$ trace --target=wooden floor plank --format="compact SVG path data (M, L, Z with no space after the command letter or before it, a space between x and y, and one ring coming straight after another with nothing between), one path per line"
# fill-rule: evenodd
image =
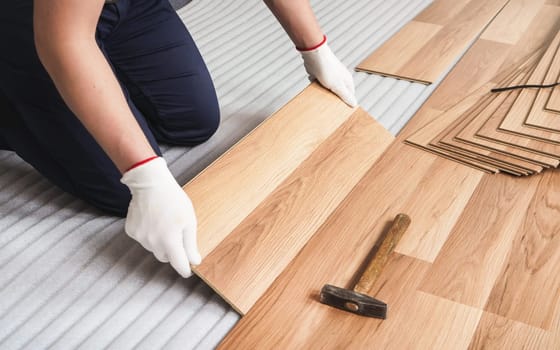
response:
M439 24L435 23L426 23L419 20L414 20L405 26L400 34L391 39L358 65L357 70L362 71L401 78L427 84L436 81L451 64L476 38L506 4L508 0L471 0L465 5L462 1L454 2L447 0L435 1L434 6L439 6L443 10L454 4L458 10L453 18L445 21L445 26L438 30ZM417 16L426 20L437 17L434 15L421 15ZM421 40L413 45L406 46L410 41ZM421 33L416 34L417 28L422 28ZM425 12L436 12L428 8ZM439 2L447 3L441 6ZM446 16L444 11L442 17Z
M254 130L186 185L184 189L192 199L198 218L198 237L200 251L203 257L207 255L251 212L328 137L355 111L343 103L333 94L314 83L307 88L283 108Z
M459 0L455 1L439 0L435 0L426 8L414 18L414 21L418 21L426 23L431 23L443 26L447 25L456 18L457 15L462 11L464 11L465 6L468 5L471 0Z
M376 60L384 62L384 69L389 72L396 72L401 71L410 60L413 59L417 52L423 47L442 29L441 25L416 21L412 21L401 30L388 42L376 51L375 57L368 58L358 68L363 67L363 65L369 65L370 60ZM395 52L399 52L399 59L395 59ZM387 75L399 77L396 75L387 73Z
M482 39L511 44L514 44L518 42L542 7L546 0L523 0L521 1L510 1L504 8L496 19L491 22L480 37ZM513 26L517 30L512 30Z
M409 228L410 233L403 236L395 251L419 259L430 262L435 260L453 227L453 226L467 204L474 189L480 180L482 173L477 176L447 176L448 173L461 173L462 165L444 161L435 163L427 171L432 176L426 176L418 185L419 191L423 194L418 196L412 196L403 201L403 208L414 217L414 228ZM446 188L447 194L444 198L434 192L430 194L429 190L439 187ZM445 217L449 220L434 220L434 212L441 218Z
M523 89L516 100L511 109L500 125L499 130L532 138L546 142L560 144L560 133L556 133L525 126L525 122L530 112L531 108L535 105L539 89ZM530 83L539 84L546 84L545 78L560 44L560 31L556 36L549 46L541 60L529 80Z
M543 167L525 159L507 154L496 152L487 148L477 146L470 143L461 142L456 136L463 131L474 119L479 118L482 114L484 119L488 119L488 113L493 113L500 108L501 104L505 101L508 94L505 94L491 94L486 98L486 102L482 105L480 109L476 109L462 115L447 128L443 131L430 142L432 146L449 150L457 154L484 160L499 167L503 170L507 170L507 167L514 166L514 169L524 169L528 174L539 173L543 170ZM508 85L525 84L531 69L529 65L526 70L524 70L503 81ZM473 130L469 136L475 136Z
M552 345L550 335L544 330L492 314L493 313L484 312L475 333L469 346L469 350L500 349L556 349Z
M500 137L506 141L511 138L509 135L498 132L496 127L493 129L489 128L488 138L482 138L477 135L484 126L494 120L496 125L504 118L520 91L512 91L494 96L495 99L472 119L466 121L465 125L458 125L458 130L450 141L448 137L439 141L443 144L448 144L451 146L462 144L471 145L481 149L486 149L516 158L526 162L529 162L546 167L557 167L560 163L558 159L542 154L530 151L526 148L534 142L527 138L517 137L518 143L517 147L500 142Z
M549 99L546 104L546 109L551 112L560 113L560 86L556 86L553 90Z
M395 142L389 148L330 217L252 309L239 323L223 344L224 348L306 347L311 342L322 342L332 331L334 324L344 325L345 329L360 330L360 337L337 336L333 333L331 340L342 347L350 342L355 347L370 347L381 339L374 331L383 322L383 337L392 336L397 329L403 329L398 322L393 323L353 316L317 303L317 293L324 283L346 286L356 279L356 274L370 250L396 213L406 211L412 218L413 222L399 245L406 244L410 247L412 258L396 254L402 258L392 259L374 288L382 288L374 294L392 305L389 312L395 312L395 319L409 307L454 310L451 316L461 321L438 325L464 336L445 340L452 343L468 344L481 311L428 296L417 299L415 289L428 264L419 259L431 260L437 256L437 247L443 244L481 178L482 173ZM443 340L435 331L422 340L427 344L438 344ZM402 341L410 342L420 333L412 333ZM410 132L407 125L400 136L400 142ZM407 236L420 236L407 244ZM470 325L459 329L459 324ZM315 331L317 328L330 331Z
M472 108L478 108L481 104L482 99L488 99L490 89L494 87L496 83L488 82L492 78L488 77L487 83L481 86L455 105L442 113L434 114L438 112L433 110L434 115L429 117L430 122L419 128L416 133L407 138L406 142L424 149L477 168L485 168L493 172L505 171L517 175L527 175L526 170L518 170L515 166L504 164L497 166L495 162L489 161L472 156L457 154L433 145L432 141L436 136L441 134L461 116ZM457 66L456 70L450 75L442 85L446 88L458 88L446 82L463 81L463 76L471 76L473 71L492 72L495 76L497 71L509 51L510 45L483 40L478 40Z
M485 176L458 221L449 237L422 283L420 287L422 291L467 305L483 309L496 281L499 277L511 248L511 243L521 223L538 184L539 177L515 178L499 176Z
M560 134L560 114L556 112L551 112L545 108L547 103L551 99L552 89L539 89L534 103L525 121L525 125L531 127L535 127L539 129L543 129ZM557 50L544 80L545 85L560 81L560 46Z
M377 162L359 181L350 193L336 208L272 283L270 287L236 326L222 344L222 348L427 348L479 348L486 343L504 349L510 342L507 333L518 330L518 343L535 344L552 344L541 340L542 332L532 333L533 327L519 323L508 323L506 333L497 330L496 319L500 317L483 310L497 291L508 262L514 261L514 243L532 210L540 210L536 204L539 194L544 203L550 202L540 191L540 177L518 178L487 175L400 143L431 121L431 109L446 111L437 107L431 97ZM369 293L389 303L389 318L383 321L360 317L318 303L318 291L326 283L349 288L356 279L371 248L398 212L407 212L412 218L412 224L401 240L384 271ZM476 87L469 87L469 95L485 84L494 82L493 77L518 64L519 52L530 51L534 42L523 44L521 39L503 60L499 52L496 59L505 62L500 69L489 63L471 71L473 81L481 81ZM464 100L466 91L454 88L441 92L441 87L460 86L464 83L444 82L435 93L442 103ZM545 317L551 329L560 323L558 312L552 312L554 317ZM552 263L547 263L543 270L553 274ZM545 248L534 250L535 256L544 255ZM528 295L535 295L536 291L524 288ZM517 316L519 311L501 313ZM520 277L522 286L528 281Z
M220 245L206 257L203 264L195 268L196 272L242 314L246 313L307 242L320 226L395 138L364 111L359 109L338 129L276 189L223 240Z
M510 161L510 165L517 167L525 165L529 170L534 171L532 166L523 162L531 162L537 166L554 167L558 165L558 159L546 151L555 151L555 146L543 145L539 154L541 143L533 140L503 133L487 127L491 123L486 120L492 116L492 122L497 122L498 114L485 109L480 111L484 116L478 115L446 144L435 143L434 139L445 134L459 119L462 112L469 108L459 108L460 104L472 105L467 100L475 99L477 94L482 98L493 85L487 83L492 81L496 85L502 84L505 78L531 60L538 59L538 53L543 52L558 31L560 14L560 7L545 5L540 9L515 45L503 44L501 52L498 43L487 40L479 39L435 92L429 101L438 110L445 111L448 115L441 115L429 125L416 125L417 134L407 141L448 158L472 166L472 160L484 161L501 171L511 172L512 168L504 167L503 161ZM492 68L488 67L486 75L480 80L475 79L479 74L470 73L491 64L493 56L496 62ZM446 92L460 87L464 88L464 94L458 99L448 98ZM509 3L507 7L522 8L526 5L523 0L517 0ZM495 154L484 153L484 149L499 153L491 160L485 158ZM481 44L488 49L486 56L483 49L475 54L470 53L478 49ZM481 151L470 148L470 154L463 149L469 147L478 147ZM509 109L503 108L500 112L503 118ZM510 24L511 31L516 31L515 21ZM520 163L507 157L511 156L519 159ZM470 145L458 151L462 144ZM504 10L502 15L506 16L508 12ZM487 84L485 92L484 89L483 84ZM495 99L502 96L492 96ZM537 151L529 148L536 147ZM497 47L493 51L490 47ZM492 135L497 140L491 139Z
M345 270L346 261L337 259L346 259L350 262L356 259L351 251L340 250L339 245L345 245L346 240L335 237L329 240L322 240L315 236L303 251L321 249L325 251L325 262L318 267L305 262L310 256L300 255L279 278L275 284L283 283L291 288L274 288L260 300L252 311L244 317L239 322L220 345L220 349L289 349L320 348L315 344L310 344L319 334L335 341L329 348L350 348L365 348L369 344L371 348L376 344L375 340L364 340L363 336L350 339L344 336L345 325L356 325L356 320L361 321L353 332L367 333L368 338L386 322L377 319L361 317L340 311L319 303L318 294L323 285L327 283L342 287L349 286L350 282L343 277L344 273L329 274L328 269ZM397 314L401 304L405 306L414 295L417 283L430 264L405 256L393 255L371 294L390 304L388 322L393 320L392 314ZM328 328L328 332L321 334L317 333L323 325ZM350 236L350 240L358 247L361 247L358 240ZM401 279L387 278L398 274ZM374 241L370 238L366 238L369 244ZM295 322L284 322L287 318Z
M500 276L492 291L486 306L485 310L504 317L547 330L550 330L554 315L560 300L560 172L547 172L541 177L537 190L529 205L525 218L515 237L508 259Z
M497 114L490 117L480 128L476 133L476 137L479 137L488 140L492 142L499 143L521 149L539 155L555 159L560 159L560 146L539 140L533 139L513 133L500 131L499 127L504 118Z
M507 99L496 112L478 116L470 123L456 136L457 140L526 159L532 159L543 165L554 167L558 166L558 156L560 149L555 145L514 134L502 132L498 128L513 103L522 90L509 91ZM544 5L520 40L512 49L504 64L499 70L506 71L514 67L520 66L530 55L546 48L560 29L560 6Z
M518 165L520 162L502 157L490 158L491 152L468 152L467 147L461 145L458 152L455 148L447 147L440 145L440 140L452 130L456 123L460 125L463 119L469 119L471 115L477 115L486 105L490 104L495 96L490 95L486 92L490 86L482 86L483 95L476 96L472 102L469 97L456 106L444 112L433 118L432 125L437 125L437 128L429 128L419 130L419 133L407 139L407 143L424 144L426 149L431 150L436 153L440 153L443 151L450 152L451 158L457 161L474 160L496 167L497 172L505 172L516 175L528 175L534 172L528 168L531 166L523 167ZM453 135L449 137L453 140ZM460 107L466 104L463 108Z

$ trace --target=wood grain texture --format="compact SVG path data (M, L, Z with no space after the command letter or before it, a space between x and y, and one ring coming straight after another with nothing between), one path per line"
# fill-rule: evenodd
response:
M508 260L504 266L488 300L485 310L504 317L550 331L552 321L560 301L560 275L558 269L560 262L560 172L547 172L541 177L535 194L530 202L526 215L513 241Z
M545 109L551 112L558 113L560 113L560 86L556 86L552 91L551 95L550 93L550 98L546 102Z
M456 136L461 132L475 119L482 115L485 121L488 117L488 113L495 113L505 101L508 94L491 94L485 98L484 104L479 103L480 107L462 115L431 141L431 145L438 148L443 148L457 154L484 160L489 163L497 166L506 172L512 165L514 170L521 171L525 170L527 175L541 172L543 167L530 160L523 159L516 156L495 151L469 143L462 142ZM514 73L512 77L504 80L505 85L513 85L524 84L530 73L530 67ZM475 132L471 132L468 136L473 136Z
M558 277L560 268L556 238L560 217L557 213L560 196L554 172L527 178L491 176L401 143L434 120L432 111L448 111L438 106L447 104L451 109L466 99L461 76L451 74L378 160L361 177L350 193L341 201L272 283L268 289L221 344L224 349L296 348L425 349L530 348L556 349L560 343L560 305L558 301ZM398 212L408 213L413 223L405 234L369 294L389 304L388 319L383 321L354 315L319 303L318 296L321 287L327 283L343 287L353 286L364 267L372 247ZM491 62L473 67L471 80L480 83L468 89L470 96L508 77L508 73L526 59L528 53L541 45L533 34L532 42L523 34L519 41L496 59L501 61L499 68ZM536 312L546 304L551 307L539 316ZM455 108L469 110L468 103ZM544 13L542 9L528 28ZM514 305L514 301L525 305Z
M357 316L319 303L317 299L319 291L325 283L333 284L342 287L350 284L337 274L328 275L328 270L334 268L339 271L348 262L356 260L348 250L346 256L340 256L344 260L332 260L333 249L337 259L339 254L344 254L344 249L339 251L338 245L345 245L345 240L336 239L322 240L315 236L303 251L321 249L326 252L325 263L320 266L308 265L309 257L302 255L297 257L275 284L284 283L292 288L274 288L261 299L252 311L241 320L221 344L220 349L297 349L312 348L321 348L313 343L323 322L329 331L322 335L335 340L329 348L341 348L373 346L373 341L355 337L349 338L344 336L345 325L354 324ZM371 294L390 304L388 319L384 321L370 318L358 317L361 322L353 332L372 333L387 322L392 320L391 314L397 311L399 305L405 304L413 297L419 278L429 267L427 263L403 256L395 255L375 286L377 290ZM356 246L361 247L357 239L349 238ZM401 276L400 280L386 277L395 275ZM282 322L287 319L294 320L296 322ZM399 287L401 293L393 293ZM360 250L360 256L367 253ZM296 271L296 267L303 269ZM368 243L373 241L368 238Z
M492 119L496 125L504 118L520 91L512 91L510 92L497 95L493 101L473 118L457 126L459 130L454 135L451 141L450 137L441 138L440 144L459 147L463 147L462 144L471 145L480 149L484 149L492 151L524 161L545 167L557 167L560 163L556 158L530 151L525 146L529 146L533 141L529 139L519 137L516 139L520 142L517 147L510 145L506 142L501 142L501 140L507 141L511 136L498 132L497 127L493 129L489 127L489 131L486 138L479 137L478 134L483 127Z
M308 86L304 91L224 154L185 186L184 189L192 199L198 217L198 239L200 251L203 257L207 255L252 211L283 181L328 137L352 114L353 109L340 102L339 98L316 84Z
M560 114L556 112L552 112L546 109L546 103L550 100L553 89L539 89L534 103L524 123L527 126L554 132L556 133L560 133ZM556 52L544 80L545 85L560 81L560 47L557 47Z
M524 349L528 350L537 349L555 349L551 341L550 335L545 331L541 329L507 319L491 313L485 312L482 316L476 331L468 348L469 350L498 349Z
M414 18L414 21L418 21L428 23L432 23L437 24L443 26L447 25L456 18L459 13L464 10L465 6L469 4L472 0L461 0L453 1L439 0L434 1L426 8Z
M442 26L435 24L416 21L412 21L395 34L395 36L380 48L376 52L375 56L370 56L357 67L358 70L370 71L363 67L375 66L376 62L384 62L383 70L389 72L400 72L408 62L413 59L416 53L424 46L441 30ZM386 75L399 77L397 75L386 73ZM398 56L394 55L398 52Z
M544 156L556 160L560 159L560 149L559 145L553 144L539 140L526 137L518 134L508 132L504 132L498 128L504 119L499 114L495 114L490 117L480 128L475 135L477 137L482 138L494 143L499 143L533 153L538 156ZM543 160L542 158L532 158Z
M530 23L517 43L509 48L504 43L502 56L498 49L491 50L493 41L478 40L429 100L433 108L444 111L448 115L443 114L430 125L416 126L417 132L409 141L436 152L445 150L444 157L463 162L473 159L484 161L502 171L511 172L512 168L505 168L503 162L532 171L540 172L529 164L547 167L558 167L557 146L497 130L498 125L507 114L520 91L514 91L507 94L484 94L484 88L479 87L486 83L489 90L493 85L508 85L504 80L514 72L539 60L542 53L558 32L560 14L558 6L544 5ZM470 121L467 114L461 122L461 115L471 104L468 100L476 100L477 90L479 96L489 102L487 106L471 113L474 117ZM460 98L449 98L447 91L453 91L461 86L465 92ZM509 2L508 6L517 8L525 6L522 0ZM491 67L486 62L491 61L494 55L499 64ZM471 56L484 42L488 42L485 49ZM486 70L486 74L470 74L472 72L480 73L479 66ZM458 124L455 129L462 129L452 134L453 124ZM515 22L511 22L511 31L516 31ZM504 10L502 17L509 12ZM455 84L455 80L463 83ZM480 79L474 78L479 75Z
M538 183L538 177L514 178L499 176L486 176L481 182L465 210L441 250L432 267L420 286L420 290L467 305L483 309L496 281L500 274L511 248L511 243L522 222L524 216L518 213L525 213L534 194Z
M393 136L377 123L364 111L359 109L323 143L282 183L221 242L219 246L206 257L202 265L196 267L195 271L199 275L216 290L241 314L246 313L307 242L329 215L346 196L365 173L393 140Z
M473 167L485 169L495 173L503 171L516 175L526 175L532 172L515 164L489 160L483 157L455 152L451 150L439 147L433 141L435 136L445 134L446 130L465 114L472 113L472 109L478 109L483 107L482 100L496 97L488 94L489 90L496 84L489 82L508 54L510 46L503 44L479 39L473 46L442 85L447 89L456 89L460 87L451 83L465 81L464 77L469 77L468 80L473 80L472 76L480 75L485 77L487 81L441 114L434 110L429 118L430 122L418 129L416 133L407 138L406 142L410 144Z
M531 110L536 103L537 97L540 89L523 89L520 93L510 110L499 126L499 130L524 136L544 141L545 142L560 144L560 133L556 133L525 126L525 122ZM551 43L534 71L529 79L529 83L542 84L546 84L545 78L547 73L552 65L552 61L557 51L560 44L560 31Z
M320 288L326 283L342 286L352 285L373 245L397 212L407 212L414 223L407 231L396 250L411 236L420 237L412 250L416 256L428 259L436 254L434 247L443 243L481 178L480 172L444 160L399 143L393 143L376 164L368 172L290 264L223 343L223 348L305 348L312 344L342 348L350 346L366 348L378 343L389 344L395 335L402 330L402 323L411 308L418 311L418 317L407 320L412 328L412 322L418 331L408 333L397 345L411 344L419 339L422 344L459 344L466 348L482 311L414 292L428 264L412 257L402 257L390 261L371 293L390 304L389 319L381 323L377 320L352 319L349 314L320 304L317 299ZM450 334L461 335L450 339L445 332L423 332L422 326L429 323L435 328L444 327ZM429 310L451 310L440 323ZM383 290L376 293L376 287ZM405 127L403 135L408 133Z
M542 7L546 0L523 0L521 1L510 1L503 9L498 17L488 25L484 32L480 37L482 39L511 44L516 44L520 39ZM511 29L515 27L515 31Z
M452 2L447 0L436 1L431 7L438 6L445 25L436 32L439 23L427 23L420 20L413 20L402 29L403 33L398 34L383 45L361 63L355 69L362 71L401 78L427 84L435 82L452 63L476 38L505 5L508 0L472 0L467 3L463 1ZM417 17L427 20L437 18L433 9L429 8L425 10L429 15L421 14ZM446 19L446 9L455 4L455 14L452 18ZM407 47L406 44L416 40L421 41ZM417 28L421 28L421 33L416 32ZM427 38L431 36L428 41L421 37Z
M557 113L560 113L560 86L556 86L553 90L549 99L546 104L545 108L549 111Z

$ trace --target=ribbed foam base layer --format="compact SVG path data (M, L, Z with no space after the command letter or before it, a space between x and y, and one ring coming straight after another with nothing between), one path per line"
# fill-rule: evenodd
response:
M198 278L183 280L167 265L160 264L124 233L122 220L102 215L83 202L63 193L51 185L13 153L0 150L0 349L65 349L72 348L91 349L110 348L117 349L214 348L240 317ZM214 78L221 106L222 124L216 135L205 144L195 148L163 147L164 154L180 183L186 182L309 84L301 60L283 31L261 1L253 0L198 0L180 9L179 13L196 40ZM332 49L348 67L353 67L426 6L429 0L353 0L349 1L317 0L312 2ZM393 133L397 133L434 88L362 73L354 73L358 98L364 108Z

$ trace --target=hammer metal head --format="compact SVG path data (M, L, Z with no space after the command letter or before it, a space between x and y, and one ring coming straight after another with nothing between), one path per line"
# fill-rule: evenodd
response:
M386 319L387 313L387 304L370 296L361 293L327 284L322 289L320 295L320 301L325 304L359 315L383 319Z

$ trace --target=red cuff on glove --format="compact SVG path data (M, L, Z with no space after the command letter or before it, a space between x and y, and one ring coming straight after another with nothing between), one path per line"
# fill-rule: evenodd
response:
M126 172L127 172L144 164L149 162L150 161L154 159L159 158L159 156L153 156L138 162L134 164L125 171Z
M311 51L316 49L322 46L327 40L327 39L326 35L323 35L323 39L319 44L309 48L300 48L296 47L297 50L301 52L304 51Z

